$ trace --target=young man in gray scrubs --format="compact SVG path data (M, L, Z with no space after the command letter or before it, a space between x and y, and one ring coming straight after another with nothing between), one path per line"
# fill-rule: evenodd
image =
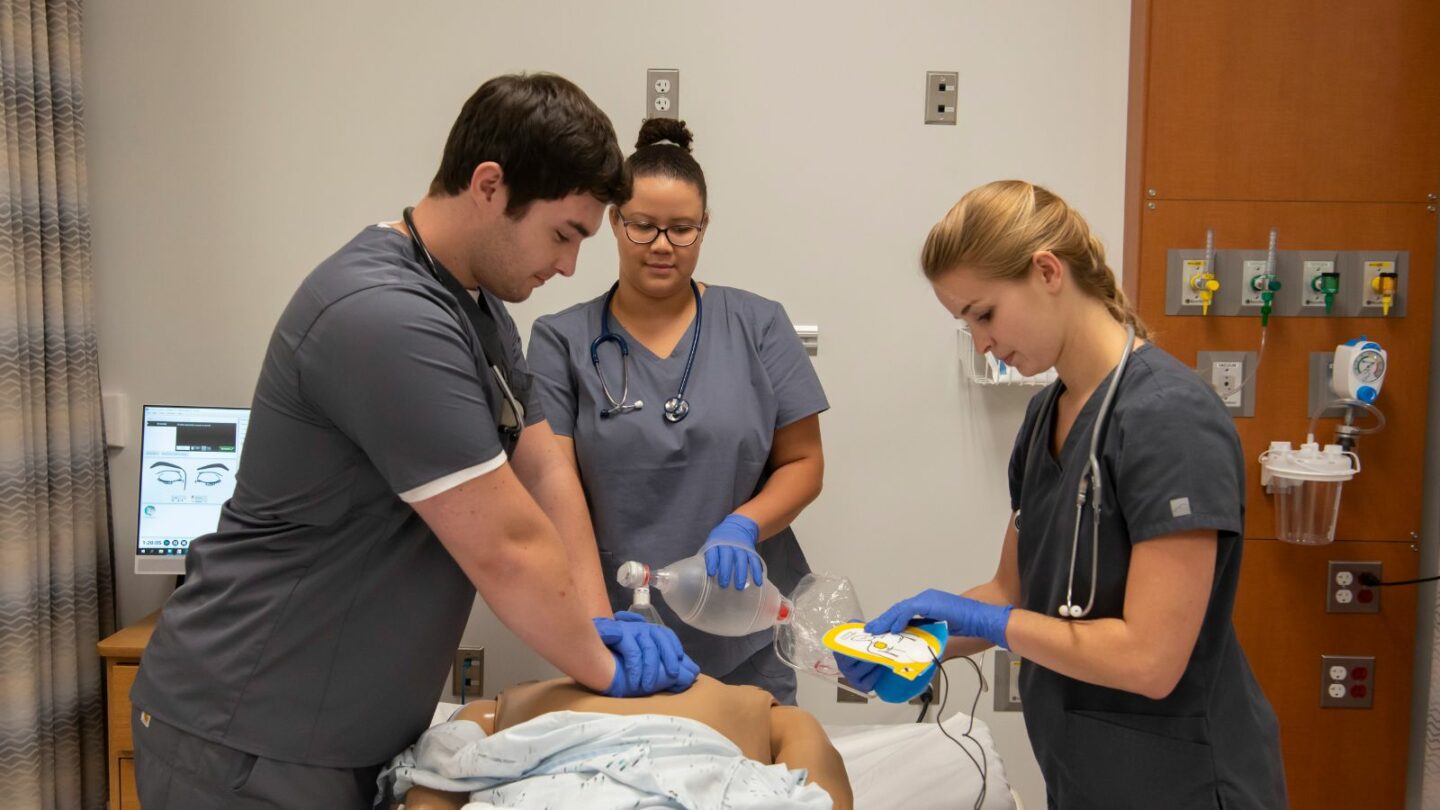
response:
M580 241L597 231L605 205L628 200L630 189L611 123L584 93L563 78L544 74L493 78L467 101L451 132L430 193L399 221L367 227L306 277L276 326L261 370L234 497L224 506L218 530L190 545L185 583L169 599L146 652L133 693L137 784L145 810L248 807L370 808L378 769L426 728L477 591L503 623L564 673L597 692L619 697L687 689L698 671L671 632L626 614L611 618L583 494L571 465L560 455L532 388L516 330L502 302L521 302L552 276L573 274Z

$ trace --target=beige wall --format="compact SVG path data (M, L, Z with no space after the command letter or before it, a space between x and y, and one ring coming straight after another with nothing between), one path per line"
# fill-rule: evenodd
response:
M272 324L303 274L366 223L392 218L422 195L458 106L481 81L501 71L548 69L574 78L611 114L624 144L632 143L641 117L646 67L681 69L681 112L697 134L696 152L709 177L714 220L699 271L702 280L749 289L784 302L794 320L822 327L818 368L833 407L822 419L828 462L825 492L797 523L814 568L850 575L870 613L924 586L959 588L989 577L1008 510L1004 468L1028 390L979 390L958 380L955 328L917 273L916 256L927 227L967 188L993 178L1019 176L1048 184L1084 211L1118 258L1121 237L1129 3L983 0L902 3L563 3L193 2L86 3L85 70L92 222L104 387L128 395L134 421L142 403L247 404ZM121 619L131 622L159 606L173 581L131 575L138 450L133 443L112 457ZM525 334L533 317L601 293L614 276L614 243L607 230L584 248L576 278L556 280L512 312ZM485 645L491 687L547 672L478 604L465 639ZM986 693L980 714L991 722L1013 779L1031 807L1043 807L1043 791L1018 714L991 716ZM959 127L922 126L921 86L926 69L960 71ZM800 700L827 721L882 722L909 716L910 709L838 706L819 682L805 682ZM952 663L957 707L970 702L974 681L968 667Z

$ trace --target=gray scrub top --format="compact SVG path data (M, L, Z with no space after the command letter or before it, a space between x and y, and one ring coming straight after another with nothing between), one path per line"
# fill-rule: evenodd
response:
M619 565L634 559L658 568L696 553L713 527L761 488L776 429L829 408L817 375L781 304L738 289L707 284L703 295L701 335L686 395L691 411L682 422L664 421L661 404L676 394L692 342L694 322L666 358L654 355L611 316L610 328L629 343L630 397L645 402L643 410L601 418L600 411L609 406L590 356L590 344L599 334L604 296L536 320L528 349L535 387L554 432L572 437L600 551L601 566L613 609L628 608L633 595L614 581ZM721 677L771 641L770 630L739 638L714 637L683 624L661 598L655 599L663 618L705 673ZM785 594L810 570L790 529L758 545L770 579ZM618 347L608 342L600 348L600 368L615 396L620 396L622 371Z
M1217 395L1189 368L1148 342L1132 354L1103 427L1099 457L1105 492L1099 546L1099 582L1092 619L1122 617L1132 544L1186 530L1213 529L1219 533L1212 595L1191 659L1175 690L1161 701L1072 679L1027 661L1020 677L1023 710L1030 739L1046 781L1051 807L1071 809L1270 810L1287 806L1276 716L1251 672L1231 622L1243 548L1244 460L1238 433ZM1010 464L1011 508L1020 510L1018 554L1023 608L1053 617L1066 597L1077 486L1087 462L1094 421L1109 383L1108 376L1079 412L1058 459L1051 452L1056 399L1064 384L1056 382L1031 400ZM1091 511L1086 505L1076 559L1075 602L1084 605L1090 592Z
M193 735L259 756L309 765L354 768L386 762L426 729L475 598L472 583L414 510L398 496L455 473L504 459L497 430L501 397L492 375L479 369L479 341L452 296L422 268L406 235L373 225L322 263L304 280L277 323L261 368L234 495L223 507L217 532L196 539L189 548L185 583L168 599L142 661L132 696L134 705ZM499 300L486 294L520 392L530 387L516 329ZM524 403L532 425L544 416L533 396Z

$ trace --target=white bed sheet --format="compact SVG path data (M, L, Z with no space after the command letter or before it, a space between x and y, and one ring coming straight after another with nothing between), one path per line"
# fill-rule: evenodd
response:
M950 739L945 737L934 722L919 724L875 725L827 725L823 727L844 760L854 794L856 810L891 810L902 807L920 809L936 807L971 809L982 785L978 770ZM978 760L982 749L988 764L988 792L980 810L1018 810L1001 761L986 723L977 719L971 732L974 742L961 736L969 722L969 715L957 714L944 721L945 728ZM447 721L460 707L458 703L439 703L430 725Z
M823 727L844 760L854 795L856 810L888 810L892 808L972 808L982 785L979 770L951 739L947 739L935 722L888 725L827 725ZM969 723L969 715L957 714L944 721L945 730L958 739L978 764L984 752L988 789L981 810L1018 810L1000 759L987 726L977 718L970 735L974 740L961 736Z

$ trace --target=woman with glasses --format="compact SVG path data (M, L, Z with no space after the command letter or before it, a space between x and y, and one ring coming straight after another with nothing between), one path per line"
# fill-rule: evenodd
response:
M770 580L787 593L809 569L789 524L821 491L823 460L818 414L829 407L820 383L786 313L778 303L735 288L699 283L694 277L709 220L705 176L690 151L692 136L682 121L652 118L642 126L635 152L626 160L635 187L631 200L608 211L619 252L619 278L605 295L535 321L527 357L548 421L576 464L586 492L611 605L622 611L633 597L613 580L618 566L631 559L659 567L704 550L708 570L723 587L745 588L759 585L762 557ZM704 672L726 683L764 687L783 703L795 703L795 672L774 657L770 630L738 638L710 636L683 624L660 599L660 613Z

